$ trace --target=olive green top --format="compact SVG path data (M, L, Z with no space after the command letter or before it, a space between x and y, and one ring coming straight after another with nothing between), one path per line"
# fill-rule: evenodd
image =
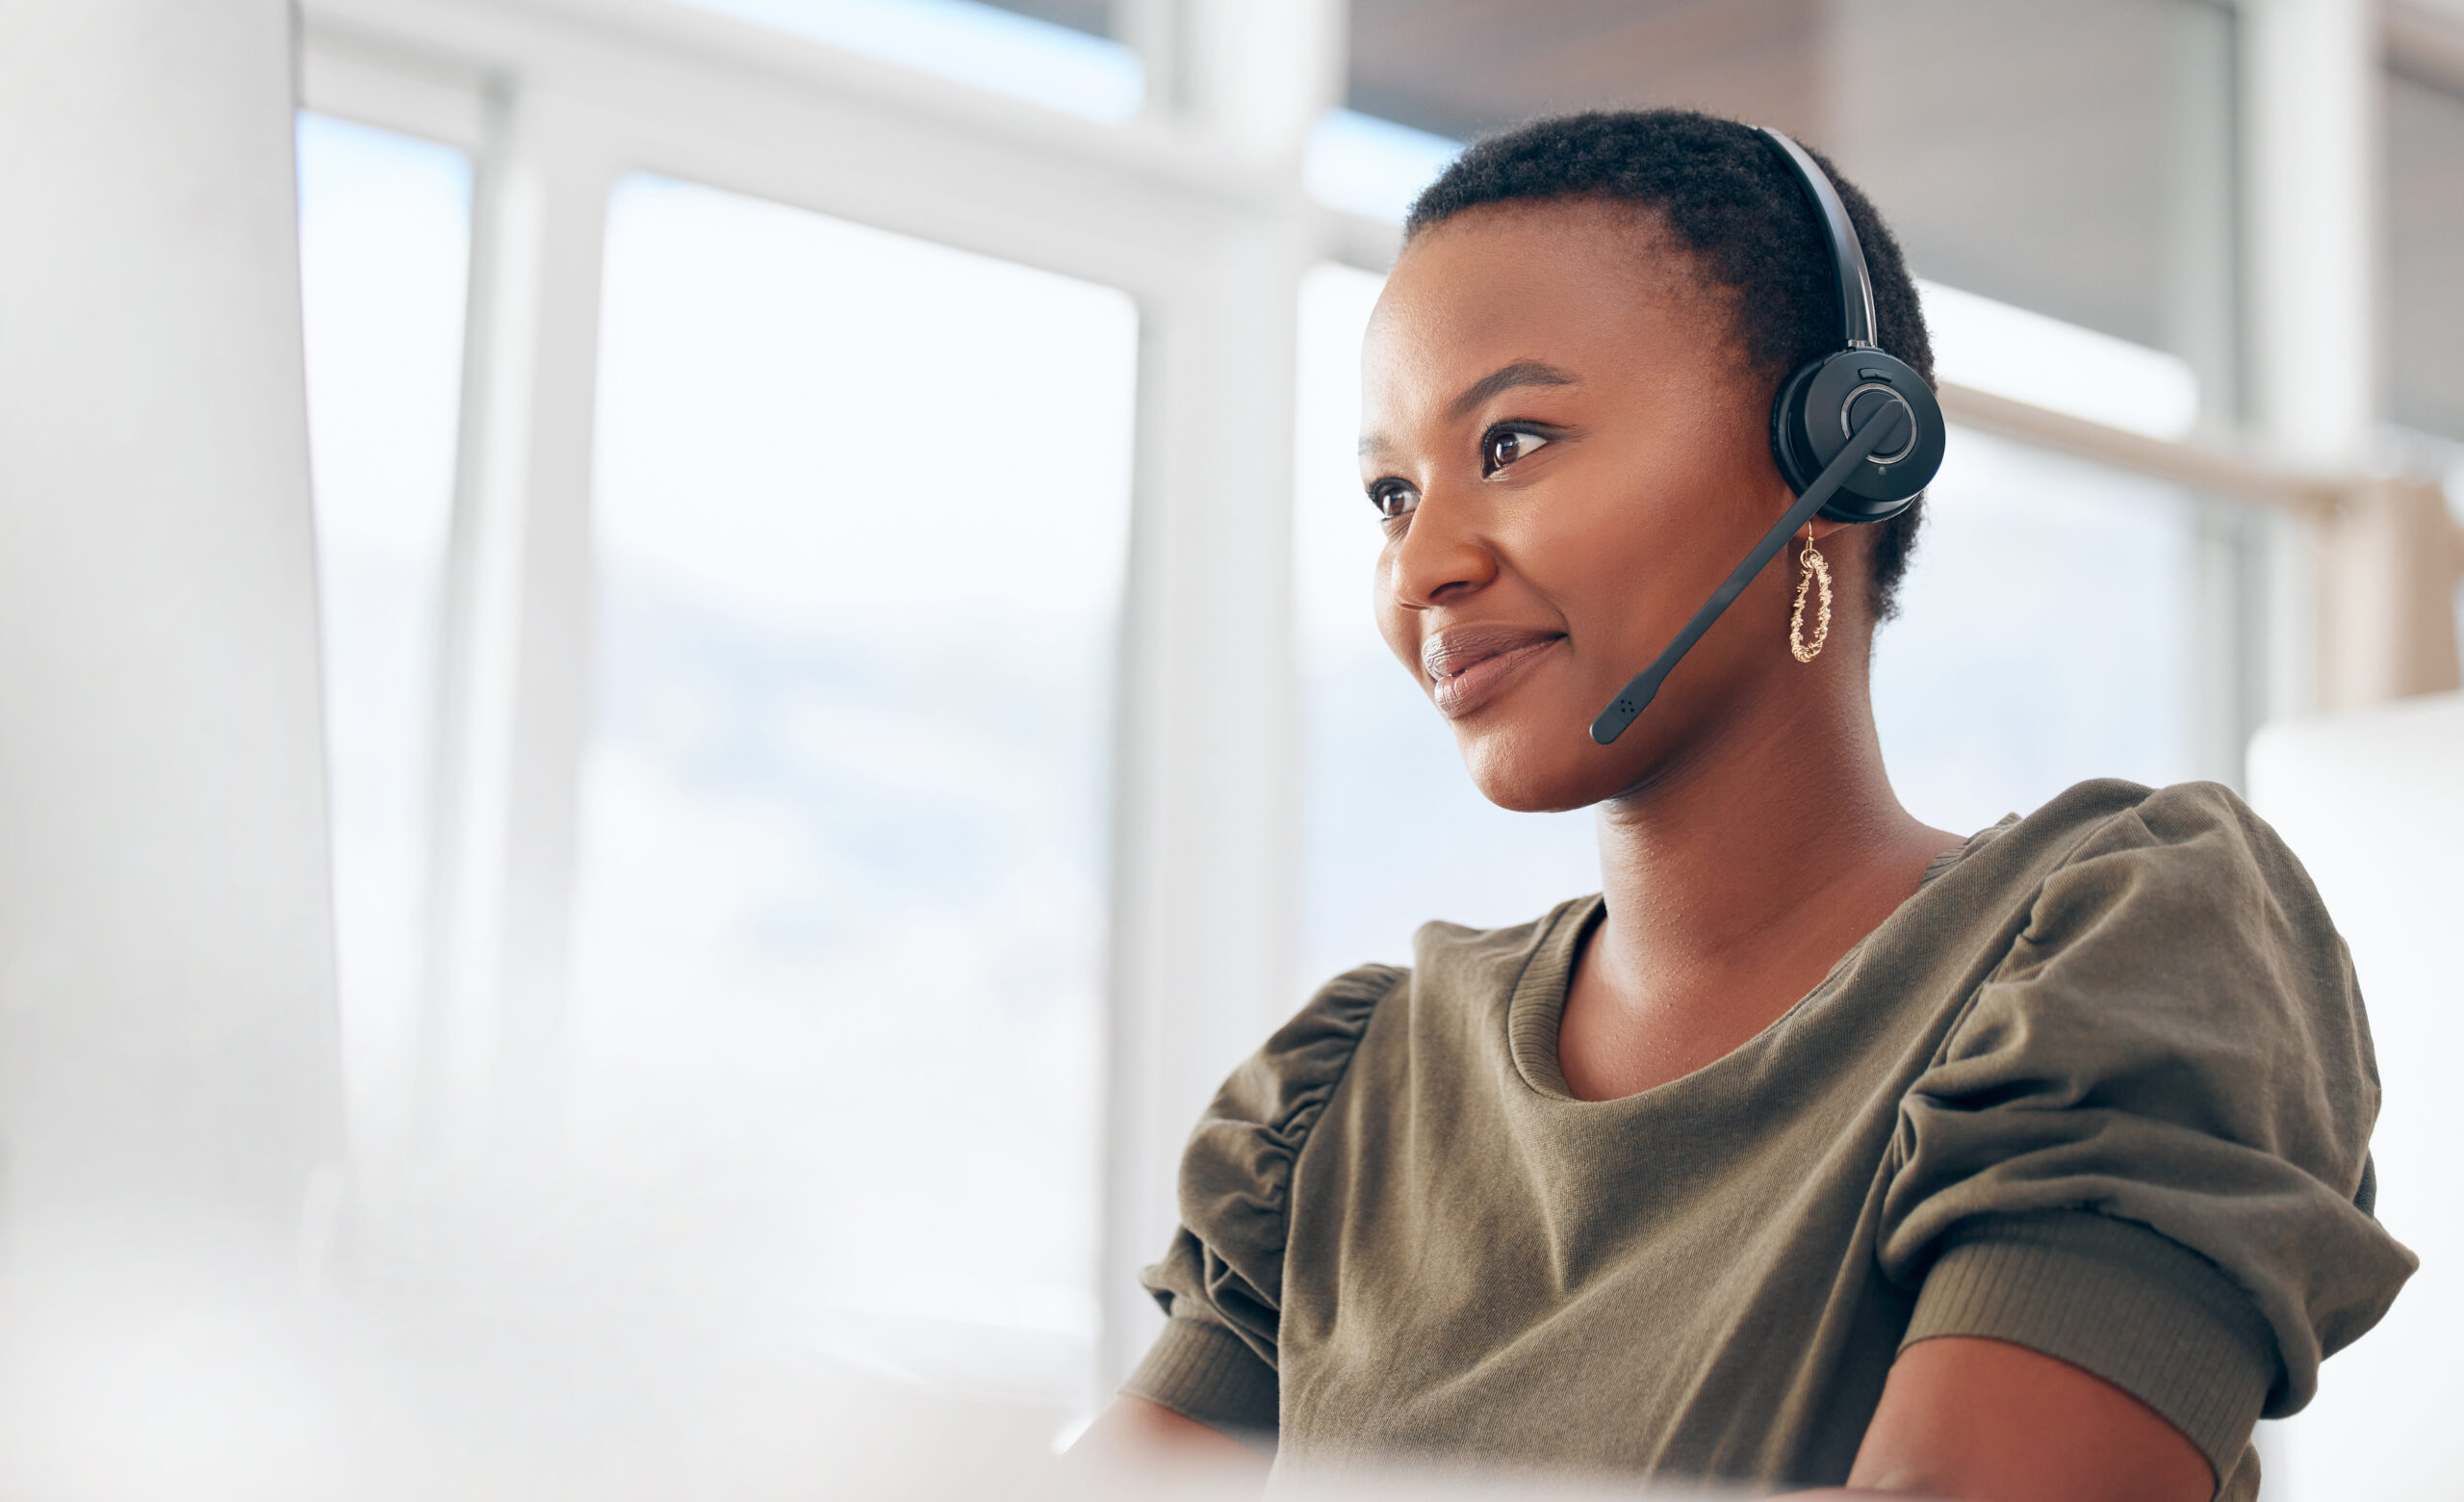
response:
M1370 966L1336 978L1230 1077L1194 1133L1180 1174L1181 1232L1144 1281L1171 1318L1125 1390L1223 1429L1273 1433L1279 1476L1386 1459L1804 1486L1843 1483L1898 1350L1937 1334L1997 1337L2072 1362L2134 1394L2200 1446L2229 1497L2254 1495L2253 1421L2299 1409L2315 1391L2320 1362L2380 1318L2416 1262L2374 1219L2367 1145L2379 1096L2365 1017L2347 953L2306 874L2272 832L2224 788L2081 784L2026 819L2009 818L1934 862L1917 892L1782 1018L1724 1058L1666 1085L1605 1102L1573 1099L1557 1065L1558 1020L1578 947L1604 912L1599 896L1568 902L1533 923L1483 933L1434 923L1418 934L1412 970Z

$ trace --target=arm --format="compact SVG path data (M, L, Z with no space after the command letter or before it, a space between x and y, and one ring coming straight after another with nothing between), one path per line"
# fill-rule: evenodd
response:
M2225 790L2195 784L2149 793L2066 852L2028 902L2026 920L1902 1103L1899 1139L1908 1149L1888 1186L1876 1244L1881 1272L1918 1301L1851 1475L1858 1485L1926 1487L1955 1495L2191 1496L2251 1479L2236 1473L2258 1417L2299 1409L2315 1392L2320 1361L2377 1321L2414 1262L2359 1203L2377 1092L2362 1003L2339 938L2294 856ZM2215 1468L2206 1479L2162 1461L2168 1425Z
M1072 1445L1067 1456L1073 1465L1089 1462L1112 1467L1150 1468L1164 1466L1203 1469L1228 1475L1250 1475L1262 1481L1270 1463L1266 1455L1225 1434L1146 1399L1124 1395L1116 1399Z
M1921 1496L1948 1502L2202 1502L2216 1486L2207 1460L2188 1438L2134 1397L2066 1362L2003 1341L1943 1336L1913 1345L1895 1362L1845 1489L1796 1494L1802 1502L1881 1496ZM1105 1411L1070 1449L1070 1461L1118 1466L1191 1466L1263 1478L1269 1461L1249 1446L1155 1403L1124 1395Z
M1953 1502L2202 1502L2218 1484L2200 1449L2163 1418L2124 1391L2068 1363L2017 1345L1985 1338L1946 1336L1912 1344L1894 1362L1844 1489L1799 1494L1807 1499L1912 1494Z

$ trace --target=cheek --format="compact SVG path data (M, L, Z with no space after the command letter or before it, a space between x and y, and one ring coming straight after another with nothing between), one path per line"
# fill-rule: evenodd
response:
M1672 485L1638 463L1590 485L1557 487L1499 540L1528 585L1561 615L1579 656L1591 648L1620 656L1631 646L1623 639L1646 612L1636 609L1664 591L1673 576L1681 577L1689 526L1688 487Z
M1417 683L1421 678L1419 640L1412 613L1399 604L1392 583L1391 562L1394 544L1390 541L1381 551L1371 580L1372 610L1381 637Z
M1546 508L1535 508L1516 546L1535 584L1564 610L1579 647L1590 641L1624 658L1645 647L1656 654L1669 630L1696 609L1734 564L1760 527L1764 499L1775 516L1784 504L1776 493L1766 498L1758 450L1740 453L1736 433L1711 431L1670 435L1614 455L1603 454L1598 481L1565 488Z

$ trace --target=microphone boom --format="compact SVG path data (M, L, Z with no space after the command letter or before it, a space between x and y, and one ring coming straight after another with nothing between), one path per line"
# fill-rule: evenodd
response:
M1781 520L1759 541L1651 665L1633 678L1590 726L1590 738L1603 746L1612 743L1651 703L1664 679L1768 563L1796 530L1807 523L1886 439L1904 414L1891 403L1884 402L1866 419Z

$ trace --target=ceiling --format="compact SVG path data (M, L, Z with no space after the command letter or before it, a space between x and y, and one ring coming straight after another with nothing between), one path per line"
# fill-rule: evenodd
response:
M2201 0L1352 0L1349 102L1354 109L1463 139L1540 116L1588 107L1689 106L1788 130L1827 151L1882 206L1920 273L2156 347L2195 345L2218 313L2180 307L2214 293L2229 324L2230 18ZM2222 223L2191 223L2203 211Z
M2186 356L2220 395L2235 380L2233 18L2220 0L1350 0L1348 104L1357 111L1465 141L1543 116L1584 108L1690 107L1787 130L1827 152L1882 208L1920 274ZM2464 338L2464 80L2400 65L2388 82L2390 377L2398 420L2464 439L2464 380L2452 354ZM2390 13L2411 29L2456 39L2440 56L2464 70L2464 0L2408 0ZM1096 35L1108 34L1112 0L992 0L1004 8Z
M1111 0L983 0L997 8L1020 13L1075 30L1098 36L1111 36Z

